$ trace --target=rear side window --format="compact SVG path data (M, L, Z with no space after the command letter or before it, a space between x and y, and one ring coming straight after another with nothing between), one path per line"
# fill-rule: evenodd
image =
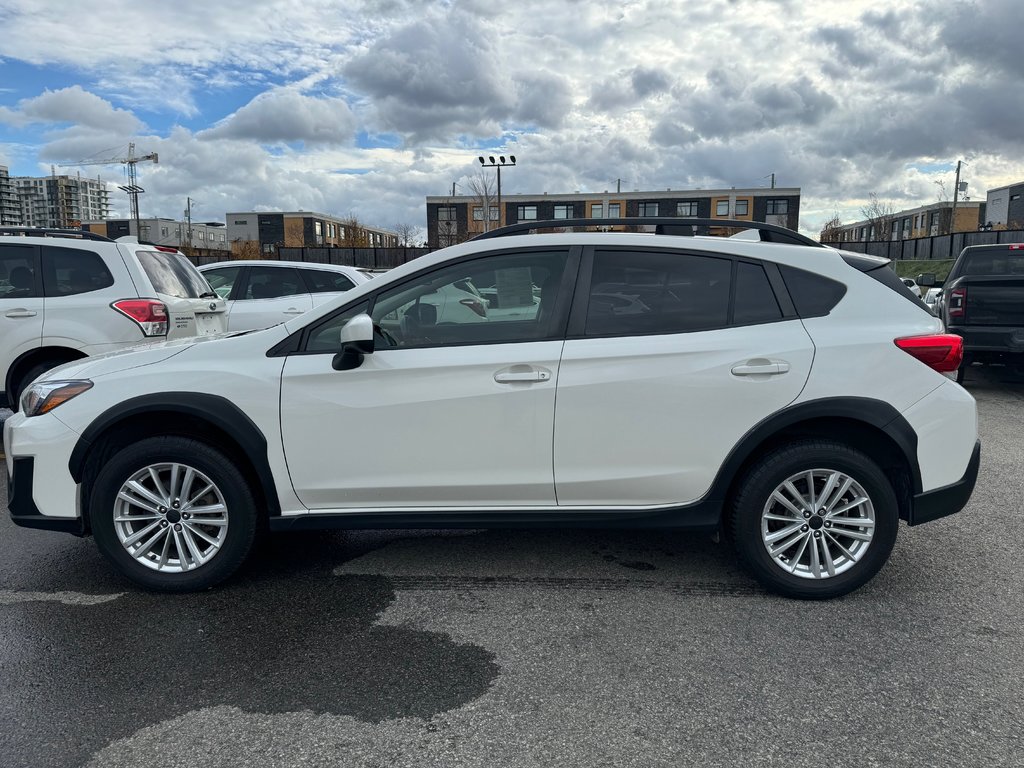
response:
M297 269L285 267L252 266L249 271L248 282L243 298L248 299L270 299L307 293L307 289L301 280Z
M300 272L310 293L335 292L344 292L355 287L354 283L342 273L324 270L302 269Z
M740 262L737 265L733 323L738 325L777 321L783 318L781 309L763 267L756 264Z
M136 252L136 256L156 292L179 298L197 298L212 292L206 280L196 267L183 256L176 253L144 250Z
M35 267L36 246L6 245L0 245L0 299L14 299L37 297Z
M103 260L97 253L88 250L43 246L42 251L42 259L44 295L48 297L61 297L91 292L112 286L114 279Z
M728 322L732 261L728 259L672 253L615 251L604 251L595 254L585 329L585 335L636 334L668 334L722 327Z
M780 270L789 293L799 316L804 318L824 316L830 313L846 292L846 286L842 283L805 270L780 265ZM908 289L900 283L903 290Z

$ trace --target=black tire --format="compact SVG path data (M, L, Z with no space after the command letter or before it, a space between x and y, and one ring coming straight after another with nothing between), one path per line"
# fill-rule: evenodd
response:
M30 383L39 376L56 367L63 364L68 361L62 360L52 360L41 363L38 363L30 368L15 381L12 384L12 390L9 397L11 409L16 412L20 410L20 404L22 395Z
M89 509L91 528L99 549L126 577L147 589L164 592L186 592L210 588L231 576L241 565L251 550L257 526L258 513L253 495L238 467L220 451L204 443L186 437L167 436L144 439L121 450L101 468L92 484ZM177 463L197 470L209 479L223 498L225 508L223 515L227 522L219 548L208 561L183 572L165 572L143 565L121 543L114 520L118 495L123 485L136 473L150 466ZM199 518L193 518L188 524L179 513L170 517L170 528L180 525L197 525ZM211 535L217 537L216 528L201 528ZM136 524L141 529L149 522ZM203 547L204 542L192 536Z
M826 599L841 596L858 588L875 576L887 560L895 543L899 520L898 502L892 485L882 470L866 455L842 443L822 440L809 440L789 444L773 450L752 466L739 483L729 511L729 529L740 560L758 581L768 589L784 596L801 599ZM863 488L873 508L875 520L871 539L857 560L844 571L818 578L807 578L788 572L768 553L762 531L762 516L775 490L794 475L814 469L833 470L851 478ZM829 534L844 530L840 527L820 532L822 522L809 520L819 524L809 535L822 534L826 542ZM792 523L764 523L782 528L801 522L794 514ZM830 543L830 553L841 555ZM789 556L797 560L794 548Z

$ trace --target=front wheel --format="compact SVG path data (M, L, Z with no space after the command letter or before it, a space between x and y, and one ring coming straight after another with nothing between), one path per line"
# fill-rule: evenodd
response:
M806 599L825 599L847 594L870 580L886 562L895 542L899 519L897 498L887 477L869 457L847 445L826 441L804 441L775 449L752 467L740 483L731 508L730 527L740 559L764 586L785 596Z
M208 588L229 577L242 564L253 543L257 517L254 498L243 476L235 464L221 452L201 442L182 437L171 436L145 439L122 449L97 473L90 498L90 519L94 537L101 552L130 580L156 591L181 592Z

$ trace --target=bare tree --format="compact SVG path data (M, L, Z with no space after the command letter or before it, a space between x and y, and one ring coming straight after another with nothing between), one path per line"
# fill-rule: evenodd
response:
M241 260L256 260L262 258L259 241L253 240L243 240L239 239L231 242L231 247L233 258Z
M823 243L828 242L839 242L841 238L841 231L842 223L837 210L832 217L823 224L819 237L819 241Z
M474 203L482 208L483 214L483 227L485 232L489 231L490 225L490 209L496 205L496 182L495 177L481 170L468 181L468 186L474 198Z
M398 236L399 244L405 248L414 244L415 237L418 232L419 228L407 222L393 225L393 229Z
M890 201L881 201L876 193L870 193L869 198L869 203L861 208L861 213L868 222L874 233L870 239L879 240L889 240L891 236L894 216L896 209L894 204Z
M343 220L342 227L344 235L341 239L341 244L346 247L368 247L370 243L369 233L354 214L350 214Z

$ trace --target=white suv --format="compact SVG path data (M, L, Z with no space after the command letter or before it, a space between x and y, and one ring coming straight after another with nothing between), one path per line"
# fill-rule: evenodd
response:
M0 228L0 403L16 408L25 387L41 374L64 363L142 343L217 333L225 330L225 302L214 293L196 268L174 249L141 244L133 240L116 242L95 234L73 230L48 230L25 228Z
M64 366L26 391L23 411L5 423L11 514L17 524L93 535L104 554L134 582L168 592L208 587L232 574L248 553L257 529L561 526L659 527L724 533L757 579L784 595L818 599L847 593L869 580L890 556L901 518L913 526L961 510L973 490L980 457L974 399L946 375L960 364L961 340L949 336L882 260L836 251L774 226L715 220L714 226L756 227L764 241L608 232L519 235L524 228L657 223L665 220L630 219L519 224L417 259L287 323L259 332L183 341ZM466 281L495 288L500 306L537 305L527 316L467 313L459 322L440 321L420 300ZM382 328L381 321L397 310L403 321Z

